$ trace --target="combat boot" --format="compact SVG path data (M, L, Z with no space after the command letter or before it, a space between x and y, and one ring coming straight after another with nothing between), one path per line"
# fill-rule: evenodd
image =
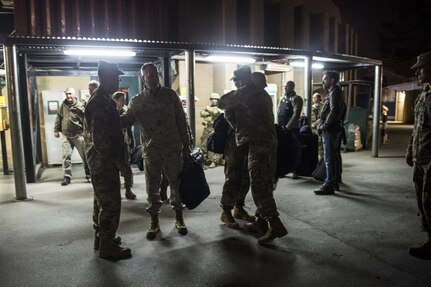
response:
M409 253L410 255L420 259L427 260L431 260L431 240L428 240L422 245L418 247L410 247L409 249Z
M243 225L243 230L248 231L246 232L256 233L260 235L264 235L268 230L269 229L268 224L268 222L264 220L264 219L258 216L256 221L252 223L250 223Z
M238 223L235 220L232 215L231 210L224 210L221 215L221 216L220 220L228 227L234 229L240 229L240 227Z
M175 219L175 226L178 231L179 234L182 235L186 235L188 231L186 226L184 222L183 214L182 210L175 210L176 214Z
M158 214L154 214L156 215L151 215L151 219L150 226L146 234L146 238L150 240L152 240L158 235L156 234L160 232L160 230L158 216Z
M276 217L269 220L269 228L267 232L263 236L258 239L258 243L260 244L264 244L269 242L277 238L279 238L285 236L288 232L278 217Z
M100 239L97 233L97 230L95 233L94 246L94 250L99 250L100 243ZM120 245L122 241L121 242L121 237L119 236L115 236L113 240L112 240L114 244L119 245Z
M251 222L255 222L255 216L251 215L241 206L239 207L235 207L234 210L233 216L235 219L239 219Z
M136 194L133 193L130 187L129 187L127 188L126 189L125 196L127 199L132 200L136 199Z
M131 251L130 249L125 247L121 247L114 243L112 239L100 239L99 257L107 259L112 259L117 260L126 259L131 257Z

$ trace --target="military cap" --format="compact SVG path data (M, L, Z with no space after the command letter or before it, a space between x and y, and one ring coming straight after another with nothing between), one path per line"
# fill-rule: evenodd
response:
M245 65L238 68L238 69L233 72L234 76L230 79L233 80L240 79L244 79L251 76L251 68L249 66Z
M428 64L431 64L431 51L428 51L428 52L421 54L418 56L417 57L417 62L410 68L413 69L417 69L422 67Z
M103 61L99 61L98 68L98 74L105 73L120 75L124 75L124 72L121 71L116 63L114 63Z

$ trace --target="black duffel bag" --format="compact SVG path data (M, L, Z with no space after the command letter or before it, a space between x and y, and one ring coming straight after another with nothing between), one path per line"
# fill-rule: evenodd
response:
M199 204L209 196L210 191L200 160L196 156L188 155L184 159L183 164L183 168L180 177L179 193L182 201L189 210L196 208Z
M326 166L324 160L324 158L321 158L317 164L317 165L315 169L312 174L312 177L317 180L322 181L324 181L326 177Z

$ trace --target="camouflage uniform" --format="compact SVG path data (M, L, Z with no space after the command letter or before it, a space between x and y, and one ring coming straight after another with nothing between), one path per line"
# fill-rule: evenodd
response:
M62 164L64 177L72 178L72 170L71 155L75 146L84 164L87 174L87 169L88 169L86 161L84 143L84 139L82 135L83 131L83 118L85 109L83 103L79 101L75 98L71 104L65 99L58 111L54 126L54 132L62 132ZM71 109L76 109L76 112L72 112Z
M116 164L124 161L123 149L118 147L122 147L124 138L122 132L119 115L116 106L109 93L100 88L93 93L86 106L85 119L85 140L87 160L90 168L95 197L93 215L94 226L101 240L108 240L113 239L118 228L120 217L121 205L120 184L119 171Z
M431 235L431 182L430 178L431 150L431 86L426 84L422 93L421 93L416 101L415 108L415 121L414 128L407 151L407 156L409 156L413 159L414 169L414 179L417 197L417 201L421 216L422 225L422 229Z
M127 128L129 129L123 129L123 136L124 140L123 147L124 161L126 162L130 172L128 175L124 176L124 186L126 189L130 189L133 185L133 174L130 167L130 149L134 147L133 134L131 128ZM120 116L128 109L125 107L122 108L118 110Z
M207 142L209 134L215 129L213 127L214 119L223 111L216 106L212 105L211 106L207 106L204 110L200 112L200 116L204 119L202 123L204 127L203 132L201 138L201 149L204 156L205 161L208 165L209 161L215 164L220 163L221 155L213 154L212 152L210 155L207 149Z
M269 221L274 218L278 218L278 214L276 204L273 197L273 189L275 177L276 159L276 135L274 125L274 116L272 110L272 102L270 97L263 89L257 89L253 84L240 88L235 92L228 93L221 98L218 103L218 107L225 110L226 118L234 128L235 134L235 142L238 149L243 154L248 157L247 168L251 184L252 196L257 208L257 213L263 218ZM228 195L224 193L222 203L228 205L224 201ZM229 181L230 177L225 180Z
M318 135L317 127L318 121L320 118L320 112L322 108L322 103L316 103L312 105L311 122L311 127L314 134ZM323 146L321 137L319 135L318 140L318 151L319 159L323 157Z
M245 146L237 146L235 142L235 136L233 130L227 139L224 153L225 163L224 170L226 179L223 187L223 191L221 201L221 207L225 210L231 210L234 206L239 207L244 207L245 203L245 198L248 192L250 185L250 183L247 166L247 158L248 152Z
M123 126L128 127L137 121L140 125L144 163L145 167L146 189L149 205L146 209L151 216L160 213L160 208L162 204L159 191L161 179L161 173L163 168L170 185L170 197L172 208L176 210L183 210L184 208L178 193L179 181L179 176L182 166L182 151L183 145L189 146L190 139L187 130L187 124L185 114L178 96L174 90L163 87L159 87L156 93L151 93L149 89L145 88L143 92L131 99L128 109L121 117Z

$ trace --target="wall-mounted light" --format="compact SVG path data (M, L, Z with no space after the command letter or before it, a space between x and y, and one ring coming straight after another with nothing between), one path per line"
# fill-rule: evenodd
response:
M67 49L69 50L64 50L64 54L66 55L79 56L92 56L111 57L132 57L136 56L136 52L124 50L106 49Z
M216 55L212 55L204 58L205 61L214 62L234 63L243 64L250 64L255 63L256 60L254 58L237 56L228 56Z
M305 62L303 61L292 61L288 64L291 66L295 67L304 68L305 66ZM314 62L313 64L312 62L312 69L316 69L317 70L325 68L323 64Z

